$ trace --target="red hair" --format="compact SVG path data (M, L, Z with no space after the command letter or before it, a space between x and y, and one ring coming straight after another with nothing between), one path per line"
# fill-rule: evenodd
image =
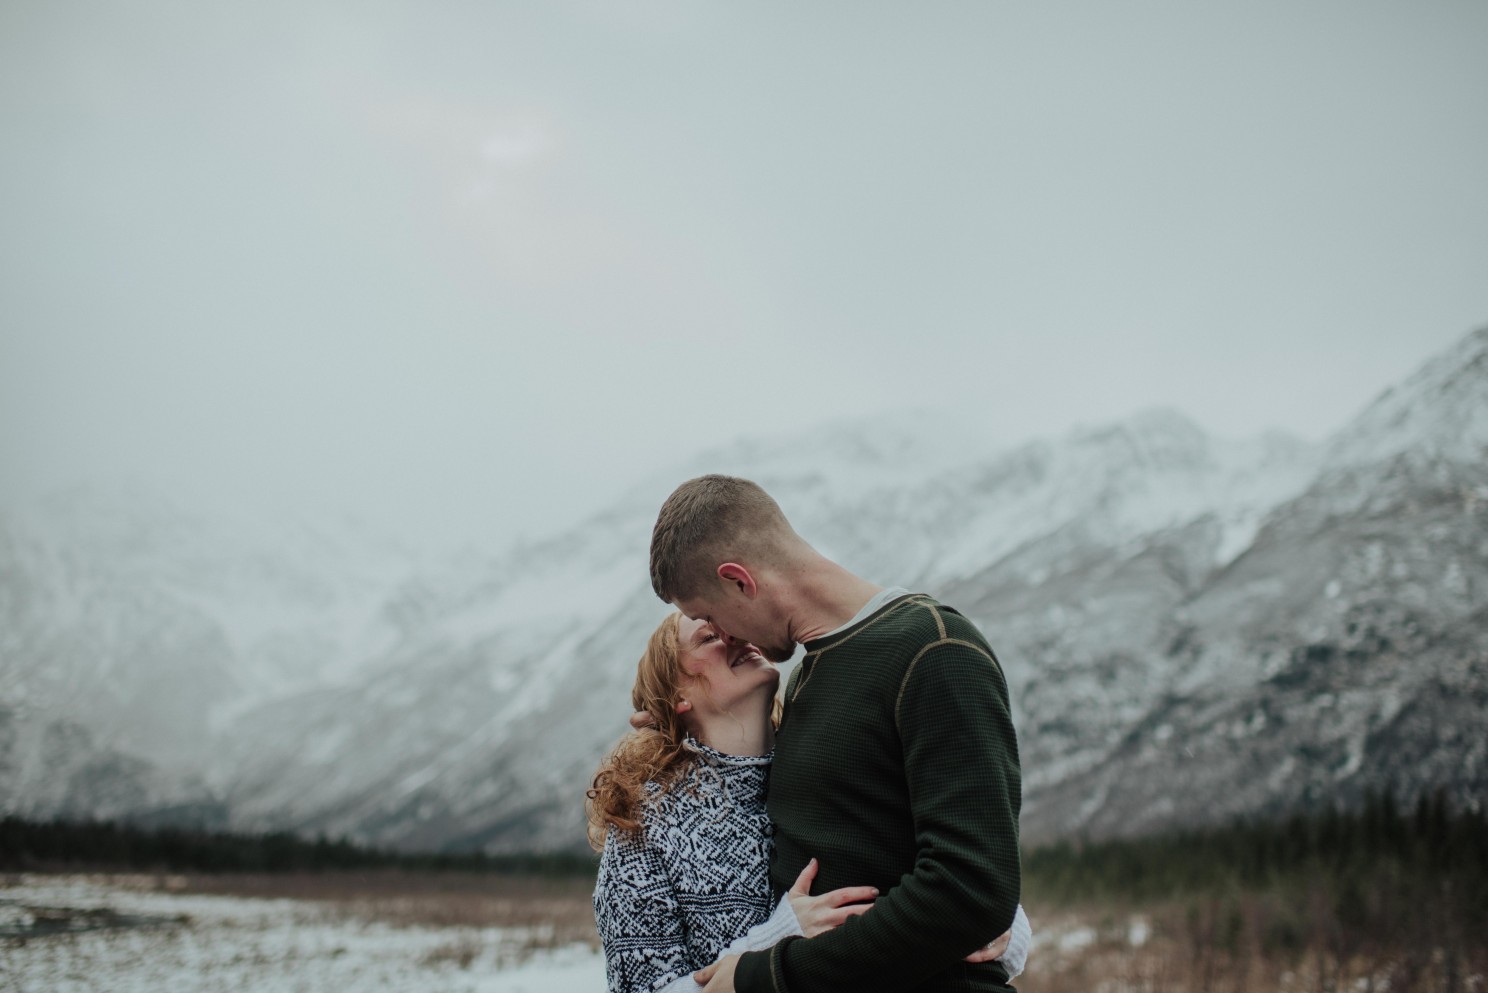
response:
M638 832L646 782L658 783L665 791L690 768L695 755L684 746L686 732L675 706L681 698L682 673L679 640L680 612L668 615L653 632L639 662L631 700L634 710L649 712L655 724L628 733L601 765L586 795L590 845L601 851L609 825L626 832Z

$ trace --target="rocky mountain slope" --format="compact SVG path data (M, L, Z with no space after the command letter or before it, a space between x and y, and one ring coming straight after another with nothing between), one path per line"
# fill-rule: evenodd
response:
M582 844L581 794L601 753L623 730L634 663L646 635L666 610L650 593L644 561L655 509L675 482L703 471L730 471L761 480L818 548L868 577L922 589L964 609L986 630L1007 669L1024 753L1026 837L1133 832L1356 797L1368 788L1446 786L1462 799L1488 796L1488 458L1488 329L1470 335L1382 396L1321 447L1274 435L1241 443L1213 439L1174 411L1146 411L1117 424L1001 451L988 447L977 427L904 417L833 425L799 436L741 442L660 474L572 529L485 560L424 564L387 543L341 529L244 533L153 502L74 494L45 510L0 519L0 807L30 814L121 814L324 831L409 847L572 848Z

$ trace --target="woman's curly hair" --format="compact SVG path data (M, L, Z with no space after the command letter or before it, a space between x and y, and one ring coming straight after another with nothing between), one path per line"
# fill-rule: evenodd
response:
M638 831L647 781L668 788L690 768L696 754L685 747L685 731L675 705L681 698L681 654L679 650L679 612L672 612L655 629L639 662L631 700L634 710L649 712L655 724L628 733L603 761L587 793L588 835L591 846L602 851L607 828L611 825L624 832Z

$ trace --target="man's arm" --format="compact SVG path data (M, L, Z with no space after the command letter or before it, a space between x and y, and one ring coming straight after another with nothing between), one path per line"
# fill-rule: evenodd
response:
M819 993L846 988L904 990L948 967L1011 925L1019 901L1020 879L1017 820L1022 785L1005 681L997 661L975 642L945 638L921 651L905 675L895 710L917 842L916 864L897 886L878 897L873 911L815 939L784 941L768 952L745 954L738 962L734 982L742 993ZM962 968L1005 971L992 963Z

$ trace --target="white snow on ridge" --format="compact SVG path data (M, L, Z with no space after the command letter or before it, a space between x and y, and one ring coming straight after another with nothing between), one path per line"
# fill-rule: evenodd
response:
M1268 512L1303 491L1317 471L1316 448L1280 435L1252 441L1211 440L1179 415L1169 411L1145 412L1112 429L1081 434L1061 443L1039 442L957 475L923 496L923 503L946 508L934 517L944 547L933 563L934 577L965 577L1031 541L1070 527L1101 543L1114 546L1130 539L1213 515L1223 527L1217 564L1225 564L1249 546Z
M1488 326L1468 335L1455 345L1434 357L1404 381L1380 395L1329 442L1328 463L1330 468L1380 460L1402 452L1436 454L1467 462L1483 458L1488 451Z

